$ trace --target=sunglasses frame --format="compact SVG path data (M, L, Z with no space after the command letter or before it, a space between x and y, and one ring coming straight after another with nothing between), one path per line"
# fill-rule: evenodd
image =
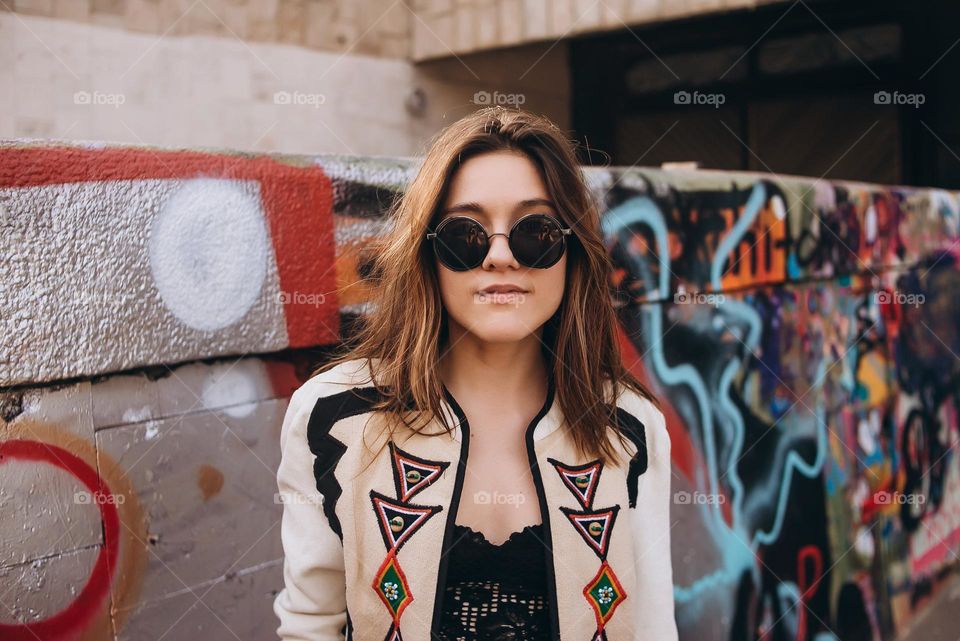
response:
M508 246L514 231L521 222L531 217L546 218L556 224L561 234L561 251L556 260L548 265L538 266L525 265L515 254L512 245L510 250L517 262L526 268L546 269L551 267L562 258L567 249L567 242L566 238L572 234L572 228L563 226L557 218L549 214L537 213L532 213L523 216L516 221L507 233L500 232L489 234L484 225L472 217L463 215L450 216L441 221L433 232L427 232L425 236L427 240L438 240L438 235L448 222L459 219L466 219L474 223L483 231L486 236L488 255L491 245L490 238L499 235L507 236ZM436 241L433 245L434 254L441 263L453 271L469 271L481 266L486 257L477 265L469 268L453 267L442 260L437 250Z

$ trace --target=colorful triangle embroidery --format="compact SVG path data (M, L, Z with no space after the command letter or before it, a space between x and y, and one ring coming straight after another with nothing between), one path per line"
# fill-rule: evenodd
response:
M548 461L553 464L563 482L574 495L584 510L591 510L603 465L602 461L598 460L583 465L575 466L567 465L555 459L548 457Z
M450 463L443 461L430 461L413 455L401 449L390 440L389 444L395 484L398 498L402 501L407 501L428 486L437 480Z
M370 495L384 542L389 551L397 552L416 530L418 530L431 516L443 510L442 506L427 506L410 504L397 501L375 491L371 490Z
M600 511L592 511L580 512L562 506L558 507L570 520L574 527L602 561L606 558L609 543L613 528L620 506L616 505L611 508Z

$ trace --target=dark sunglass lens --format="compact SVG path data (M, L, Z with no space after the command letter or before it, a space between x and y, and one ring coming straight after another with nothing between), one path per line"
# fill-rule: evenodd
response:
M479 266L483 261L487 253L488 241L483 228L476 222L462 218L448 221L439 232L435 240L435 248L438 258L449 268L456 271L465 271Z
M511 239L511 248L518 262L529 267L545 268L554 265L561 257L564 250L563 234L557 222L547 216L530 216L520 221L514 230Z

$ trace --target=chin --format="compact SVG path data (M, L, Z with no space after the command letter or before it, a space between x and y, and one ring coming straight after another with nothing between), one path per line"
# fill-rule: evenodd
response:
M518 342L527 338L532 334L544 323L546 319L541 320L529 319L519 315L509 319L505 314L502 318L488 318L476 319L467 327L468 331L482 341L490 343L501 343Z

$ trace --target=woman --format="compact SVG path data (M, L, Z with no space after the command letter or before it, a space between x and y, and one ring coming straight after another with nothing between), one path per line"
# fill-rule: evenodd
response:
M283 503L284 589L274 601L282 639L386 641L569 639L675 641L670 544L670 441L663 417L648 391L621 365L610 288L610 268L595 209L581 175L572 145L551 122L522 111L493 107L480 110L451 125L433 142L417 175L392 212L394 227L374 254L375 306L352 345L294 392L283 425L278 483Z

